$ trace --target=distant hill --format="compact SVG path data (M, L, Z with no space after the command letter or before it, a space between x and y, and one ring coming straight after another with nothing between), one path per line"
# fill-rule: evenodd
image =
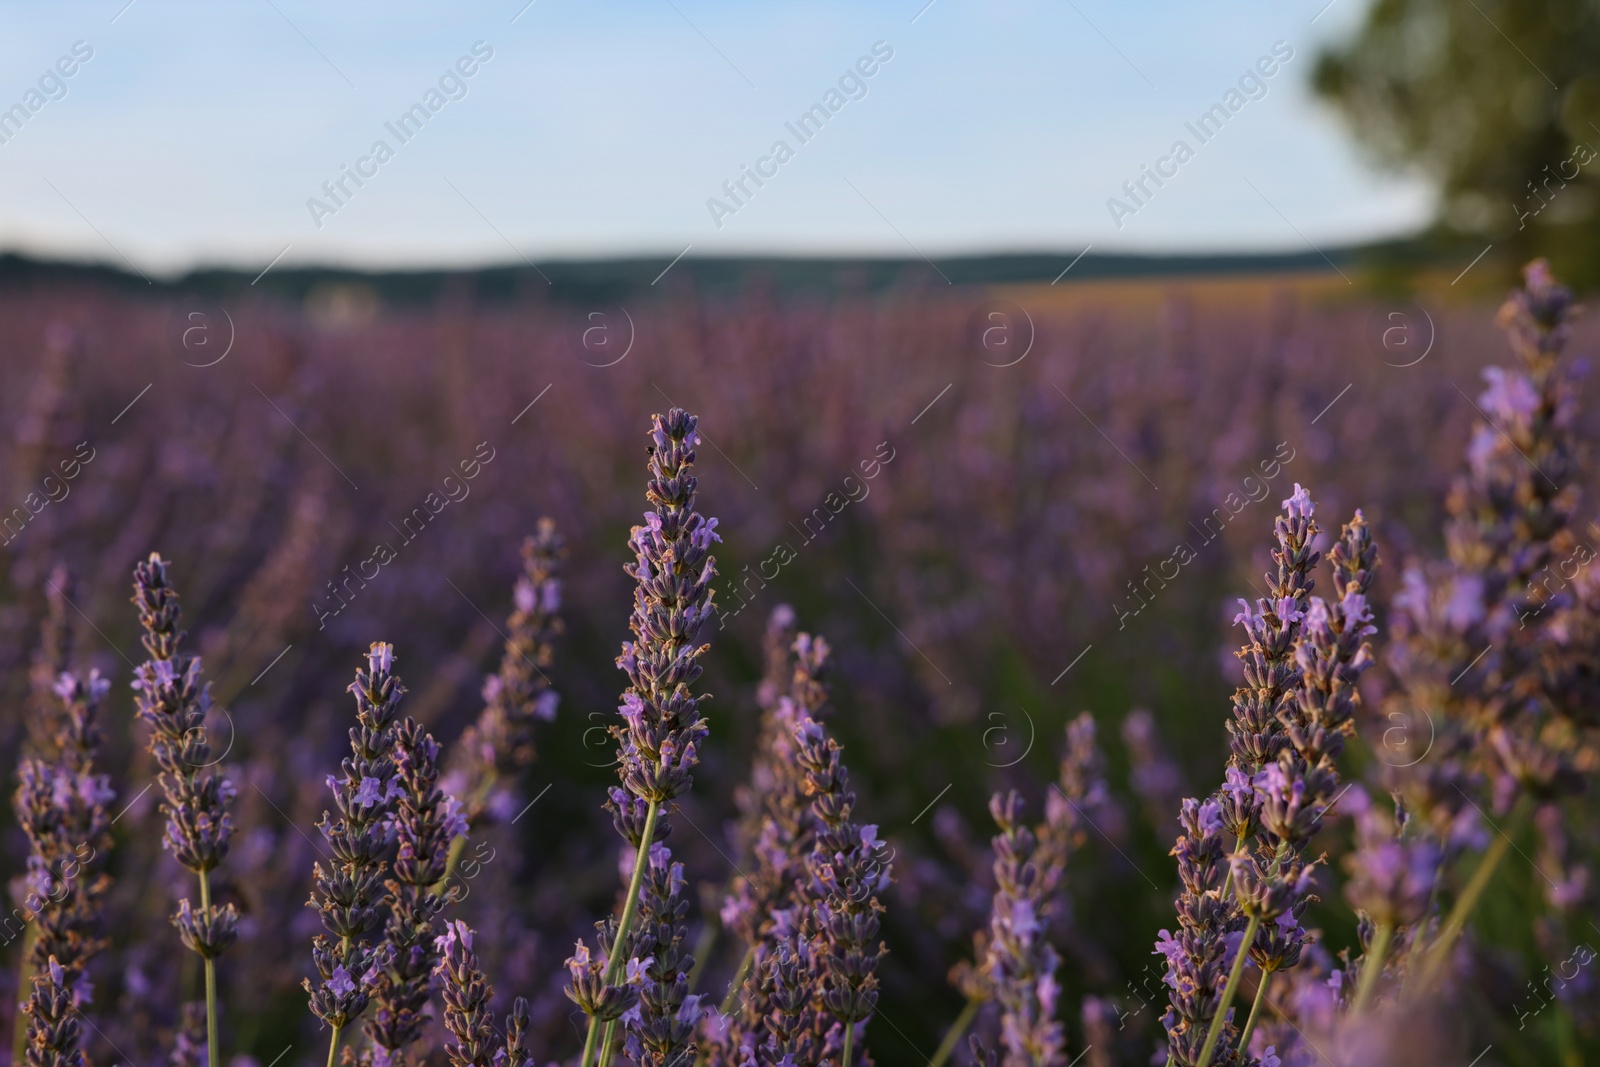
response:
M1433 256L1406 242L1289 253L1169 255L1085 254L1074 263L1077 252L959 256L927 261L915 258L686 257L674 264L668 257L556 261L452 270L367 271L332 268L281 267L259 274L235 269L200 269L178 278L152 280L112 266L40 259L10 253L0 254L0 285L12 289L71 283L110 287L131 292L235 294L245 290L298 303L315 290L343 285L362 285L386 304L429 304L446 292L460 292L490 303L522 299L581 302L690 290L725 295L757 287L788 293L875 292L897 287L1047 283L1072 266L1062 283L1094 279L1321 270L1367 265L1392 266L1399 260L1415 265Z

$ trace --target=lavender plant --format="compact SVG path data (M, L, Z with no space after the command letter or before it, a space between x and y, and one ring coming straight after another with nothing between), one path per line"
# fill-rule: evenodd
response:
M554 660L555 641L562 635L560 566L566 548L553 519L540 518L535 533L524 540L521 551L524 568L513 589L514 609L507 620L505 644L499 670L483 682L484 709L460 740L450 779L452 790L464 794L467 816L474 826L491 816L503 822L514 812L513 794L504 787L535 760L534 724L554 720L559 699L547 673Z
M213 904L209 874L226 857L234 827L228 808L236 790L217 768L206 733L206 718L211 705L209 686L201 681L201 659L183 651L178 596L168 579L168 563L154 553L135 567L134 598L144 632L142 642L150 658L135 670L134 688L139 719L150 727L149 749L160 769L159 780L166 798L162 808L168 820L162 846L198 877L200 905L194 908L187 897L180 898L173 920L185 945L203 958L205 974L207 1053L208 1067L218 1067L220 1059L215 961L237 938L238 914L232 902L219 908Z
M426 1024L430 977L439 965L436 920L454 893L436 891L445 877L452 841L465 838L468 823L458 804L438 788L440 747L426 730L409 717L395 729L392 752L398 786L393 829L399 847L392 865L393 876L385 882L388 913L382 955L388 960L371 993L376 1012L366 1025L367 1036L383 1051L375 1058L379 1067L405 1067L407 1048L419 1040Z
M653 418L647 491L652 510L645 513L645 525L633 527L629 543L637 559L624 569L637 583L630 625L635 640L624 643L616 664L630 680L619 709L624 723L611 729L618 742L620 788L611 789L610 804L614 827L637 850L632 874L616 926L599 924L602 956L591 965L582 946L567 962L574 979L567 994L591 1017L580 1067L590 1067L598 1055L609 1059L612 1030L632 995L618 985L652 846L667 835L661 806L690 789L698 748L708 730L699 712L699 699L689 687L701 674L699 660L709 646L693 644L697 633L713 614L711 581L716 572L710 545L718 540L716 519L706 519L694 510L697 481L693 473L698 419L676 407Z
M87 964L106 947L102 907L112 880L103 871L110 843L108 803L115 797L108 778L94 768L101 737L95 714L110 685L93 670L85 681L70 673L61 674L54 689L58 704L48 720L49 757L27 757L20 763L12 808L30 846L22 905L30 917L31 940L23 961L25 978L51 964L59 970L77 1002L86 1006L92 998Z
M749 784L736 794L742 817L738 830L743 859L721 909L721 921L743 944L744 952L720 1012L727 1013L737 1000L740 1012L717 1051L718 1056L751 1055L765 1043L764 1021L772 1009L766 991L776 978L764 972L777 965L777 928L792 921L796 904L796 882L804 875L805 859L812 849L815 829L795 732L804 716L821 722L826 716L831 651L824 637L795 632L793 610L780 604L769 618L766 643L767 670L758 695L765 711Z
M383 875L397 832L393 815L396 801L407 794L393 755L397 732L398 702L406 690L393 670L394 650L390 644L374 642L367 655L367 670L358 669L348 689L356 698L357 724L350 732L351 755L341 762L342 776L329 775L326 782L334 797L338 818L325 811L318 826L333 854L326 867L319 861L312 868L315 887L308 905L317 909L326 933L315 936L311 955L320 981L303 980L311 1011L331 1028L327 1065L335 1065L342 1030L361 1016L378 989L386 986L400 999L409 991L386 982L385 971L397 962L388 942L372 947L365 937L382 918ZM404 1011L409 1004L397 998L388 1019L379 1019L376 1031L402 1049L410 1036L407 1019L393 1017L394 1008ZM411 955L413 930L399 931L408 956L398 963L397 973L408 977L415 962ZM416 872L408 865L405 878Z
M883 907L876 894L890 886L891 866L886 843L877 837L877 825L856 823L853 818L855 800L839 745L815 719L802 715L795 731L799 763L806 773L805 790L812 798L811 811L816 822L813 849L806 861L806 879L801 885L807 909L800 929L811 932L809 948L817 983L813 1009L831 1016L842 1030L840 1067L850 1067L857 1032L872 1017L879 996L875 969L886 948L877 939Z
M78 1001L66 970L51 956L43 970L32 978L33 989L22 1009L28 1020L26 1061L29 1067L85 1067L85 1058L78 1046L81 1032Z
M1548 571L1579 548L1572 530L1579 499L1580 450L1575 437L1577 365L1563 357L1574 312L1571 291L1556 283L1545 262L1537 261L1526 267L1524 288L1511 294L1499 315L1519 365L1485 370L1488 387L1478 400L1486 421L1476 426L1468 450L1468 473L1458 480L1448 499L1447 561L1408 571L1398 610L1394 667L1407 703L1426 711L1440 735L1436 759L1395 778L1410 803L1439 837L1446 863L1484 837L1477 825L1486 785L1491 805L1510 813L1506 830L1492 838L1421 964L1419 981L1434 982L1512 839L1534 818L1537 809L1582 789L1585 773L1600 765L1592 738L1593 708L1570 697L1584 691L1586 652L1571 656L1570 634L1592 630L1593 607Z
M929 1063L938 1067L947 1060L983 1005L995 1000L1002 1008L1000 1036L1006 1067L1040 1067L1060 1063L1066 1036L1056 1016L1058 954L1047 939L1053 925L1060 927L1066 919L1063 894L1067 864L1086 841L1089 810L1105 808L1109 799L1093 716L1085 711L1068 724L1058 783L1046 794L1045 819L1031 830L1019 821L1023 798L1014 790L991 797L990 812L1002 832L992 840L995 885L987 930L973 934L974 963L963 962L952 970L952 981L968 1000L961 1013L951 1025Z

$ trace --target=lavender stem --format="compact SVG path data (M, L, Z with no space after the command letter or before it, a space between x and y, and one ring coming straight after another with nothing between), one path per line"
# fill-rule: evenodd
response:
M726 1015L732 1010L755 958L755 949L754 945L746 950L727 993L719 1009L722 1014Z
M975 1017L982 1002L976 999L968 999L962 1010L951 1024L935 1053L926 1067L942 1067L952 1054Z
M622 963L622 953L636 913L639 896L648 861L650 846L654 840L655 830L659 809L659 800L651 799L648 803L648 809L622 914L607 962L604 979L608 985L615 983ZM580 1067L589 1067L593 1061L598 1025L598 1018L592 1015ZM614 1021L606 1024L607 1048L614 1028Z
M1507 824L1483 856L1468 883L1457 900L1436 942L1431 946L1418 978L1419 990L1427 990L1438 975L1476 905L1515 836L1523 830L1533 814L1534 802L1527 793L1520 796Z
M1244 965L1261 922L1259 915L1251 915L1249 919L1220 1001L1206 1038L1197 1067L1209 1067L1216 1046L1220 1038L1233 999L1242 976Z
M1394 925L1390 922L1381 922L1376 925L1370 946L1363 961L1359 985L1353 1007L1353 1014L1359 1015L1364 1012L1371 999L1382 971L1383 964L1394 930Z
M841 1067L850 1067L852 1056L855 1021L846 1022L844 1029Z
M1261 1006L1265 1000L1266 989L1274 972L1269 970L1263 970L1246 1024L1240 1036L1237 1047L1242 1054L1247 1054L1249 1040L1257 1022Z
M219 1067L219 1036L217 1006L218 1001L215 962L212 957L206 955L203 959L204 967L207 1019L207 1043L208 1067ZM211 897L208 871L203 869L198 872L202 910L209 915L211 908Z

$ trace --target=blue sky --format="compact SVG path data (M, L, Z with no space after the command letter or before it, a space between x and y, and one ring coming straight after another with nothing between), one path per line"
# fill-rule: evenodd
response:
M1423 185L1372 171L1306 85L1320 45L1351 33L1367 0L985 0L869 0L846 3L707 0L519 0L429 5L252 0L215 4L154 0L99 0L0 8L0 110L19 104L79 41L94 52L38 106L0 148L0 248L122 262L159 274L206 262L263 267L287 247L281 262L382 266L455 265L627 254L863 253L932 256L1003 250L1100 251L1291 250L1400 233L1428 217L1432 201ZM1203 146L1186 128L1281 40L1293 53ZM1133 212L1114 220L1106 202L1156 164L1181 137L1195 151ZM472 70L404 144L386 126L418 102L465 56ZM842 103L808 142L785 127L814 104ZM721 187L757 164L771 176L735 204ZM370 175L335 203L322 189L349 165ZM873 73L830 100L825 96L865 56ZM381 164L368 156L381 138L394 154ZM783 139L793 158L760 162ZM872 63L874 43L893 57Z

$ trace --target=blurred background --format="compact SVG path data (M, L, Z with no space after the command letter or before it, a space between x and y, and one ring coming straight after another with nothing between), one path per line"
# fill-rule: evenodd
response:
M409 710L449 745L477 713L499 652L523 535L551 515L567 538L566 635L551 673L562 702L522 790L537 800L461 910L495 938L482 954L501 995L535 996L544 1057L570 1056L581 1041L559 990L569 946L615 899L617 840L601 810L629 599L625 539L641 511L648 416L677 404L701 415L701 510L720 518L721 624L710 636L711 745L672 846L707 895L692 920L703 933L727 878L732 794L749 770L765 619L782 602L836 648L835 719L861 804L898 851L873 1057L882 1064L924 1064L962 999L944 980L988 910L988 795L1014 785L1040 809L1067 720L1088 709L1108 753L1115 799L1072 880L1062 1003L1107 996L1125 1013L1107 1063L1145 1063L1162 1008L1148 946L1171 917L1176 797L1208 789L1222 767L1237 597L1258 596L1276 502L1306 484L1329 530L1363 507L1384 550L1383 601L1406 561L1438 554L1443 500L1466 443L1482 368L1506 357L1492 315L1522 262L1543 254L1581 293L1600 283L1600 6L1585 0L1311 0L1288 3L906 0L852 4L530 0L448 5L106 2L0 7L0 467L13 517L65 457L92 454L63 494L5 526L0 593L5 751L15 751L54 574L76 664L109 674L108 762L123 804L114 857L117 961L95 976L107 1021L88 1043L94 1062L158 1062L196 977L163 927L173 883L127 683L142 653L128 596L133 562L155 549L167 557L224 718L242 833L218 890L245 913L244 943L222 969L230 1052L253 1064L312 1062L321 1052L297 982L309 971L311 842L353 710L344 688L371 640L395 642ZM475 453L483 473L353 597L341 582ZM1510 1033L1526 967L1513 955L1479 989L1484 1034ZM1536 875L1507 867L1504 942L1533 952L1515 913ZM1483 1062L1544 1063L1556 1037L1536 1028ZM1333 890L1313 913L1335 951L1355 935ZM705 982L721 992L737 956L713 941ZM22 837L8 822L0 870L21 871ZM1148 581L1183 544L1193 553L1175 580ZM0 991L17 1002L10 948ZM1351 764L1397 756L1376 742ZM876 457L878 477L844 481Z

